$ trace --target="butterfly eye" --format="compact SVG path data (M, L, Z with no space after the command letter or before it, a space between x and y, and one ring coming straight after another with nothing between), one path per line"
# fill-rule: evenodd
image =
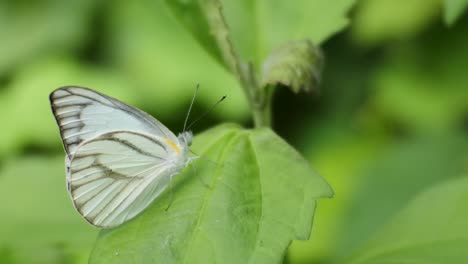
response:
M186 131L179 134L178 138L180 142L187 145L188 146L190 146L192 142L193 134L191 131Z

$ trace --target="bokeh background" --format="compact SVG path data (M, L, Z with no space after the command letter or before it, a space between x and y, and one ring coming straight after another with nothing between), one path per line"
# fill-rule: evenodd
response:
M464 15L448 27L442 17L442 1L434 0L377 1L369 0L346 4L349 17L348 26L322 43L326 61L319 93L314 95L294 94L286 89L278 90L274 97L274 129L302 153L329 182L335 191L335 198L320 201L315 219L311 240L293 243L284 260L288 263L332 263L348 256L417 194L433 184L468 175L468 16ZM73 84L92 88L120 99L152 114L174 131L180 131L196 83L202 84L192 116L198 116L224 94L229 98L207 117L193 127L195 134L222 122L236 122L248 127L251 123L248 107L236 80L208 54L170 14L162 1L97 1L85 0L63 1L0 1L0 263L86 263L98 231L85 223L73 209L65 188L64 157L57 127L51 112L48 99L49 93L60 86Z

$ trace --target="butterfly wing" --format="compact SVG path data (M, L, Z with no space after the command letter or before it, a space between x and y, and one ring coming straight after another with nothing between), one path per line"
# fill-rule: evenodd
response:
M85 141L76 148L75 154L71 157L67 186L75 207L86 220L93 225L107 228L116 226L134 217L143 210L169 185L171 176L179 172L185 166L177 166L184 163L182 154L164 139L152 135L129 131L116 131L106 133Z
M59 88L50 94L50 100L53 112L59 127L64 147L68 156L72 155L80 143L103 133L119 130L127 130L140 131L165 138L173 142L178 142L177 137L161 123L151 116L140 110L130 106L118 100L83 87L71 86L68 86Z

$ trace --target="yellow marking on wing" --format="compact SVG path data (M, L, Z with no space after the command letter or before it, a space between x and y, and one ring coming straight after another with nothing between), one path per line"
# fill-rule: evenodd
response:
M167 144L168 143L177 153L180 153L180 149L175 143L170 140L166 138L164 138L164 142L165 140Z

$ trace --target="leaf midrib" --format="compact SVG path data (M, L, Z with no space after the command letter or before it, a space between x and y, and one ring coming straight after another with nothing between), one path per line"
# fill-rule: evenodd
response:
M259 238L261 226L262 226L264 214L263 197L263 193L264 193L262 181L261 176L261 172L259 163L257 158L255 158L255 166L257 167L260 189L260 196L261 214L259 220L257 224L257 231L255 239L255 245L251 252L253 252L252 253L256 252L260 246L260 242ZM250 152L252 152L253 156L257 157L257 153L252 141L250 137L248 139L248 147ZM252 257L253 254L249 256L248 263L252 263Z
M196 238L199 231L203 216L204 216L208 202L212 196L216 186L217 185L213 184L219 182L219 178L224 174L220 173L216 173L220 170L218 167L212 182L213 186L211 188L207 188L207 190L202 200L201 207L197 215L197 219L195 224L192 230L192 234L187 236L190 236L190 240L187 244L186 254L183 259L182 263L192 263L187 261L187 257L191 255L192 249L194 243L194 239ZM218 160L223 160L230 151L229 151L235 143L237 143L243 135L245 133L242 133L235 135L238 132L234 131L219 139L218 142L224 140L229 141L226 146L223 150L222 154L219 156ZM203 152L207 152L217 144L213 144Z

